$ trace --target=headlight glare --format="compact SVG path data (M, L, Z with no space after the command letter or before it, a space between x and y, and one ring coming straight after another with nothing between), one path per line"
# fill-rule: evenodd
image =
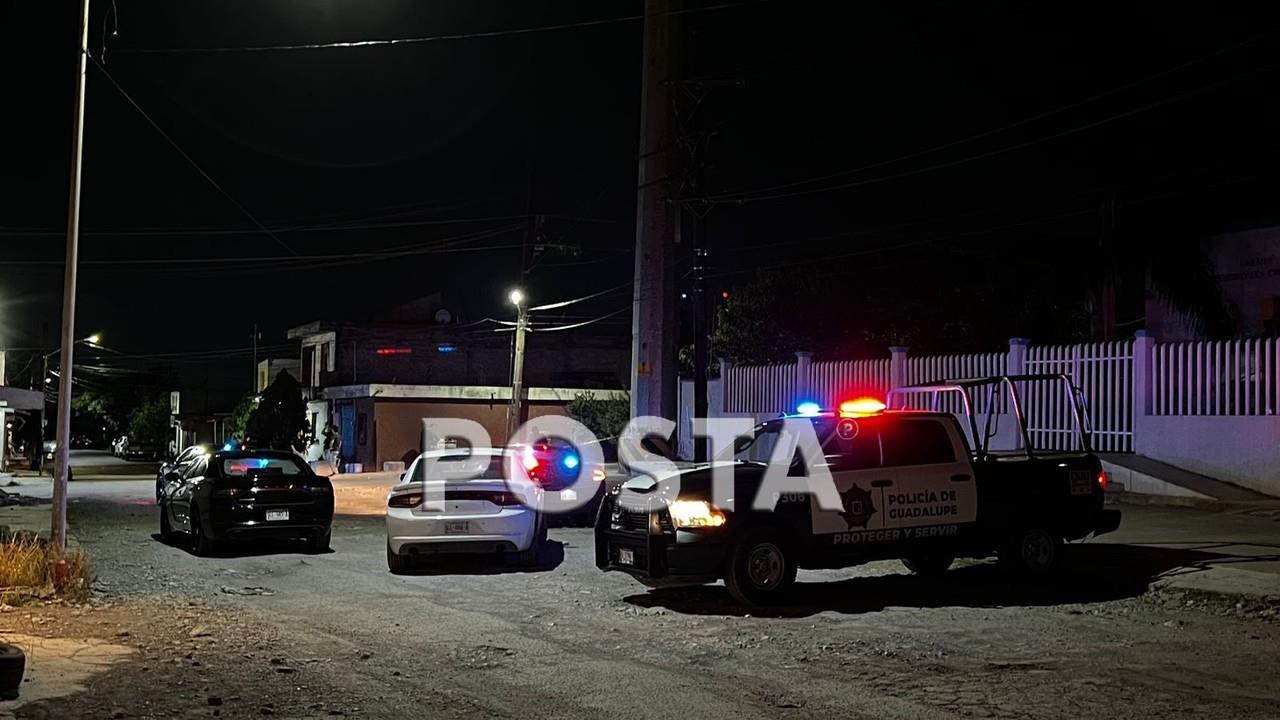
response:
M725 523L725 514L706 501L696 500L677 500L670 503L668 510L674 525L679 528L708 527L719 527Z

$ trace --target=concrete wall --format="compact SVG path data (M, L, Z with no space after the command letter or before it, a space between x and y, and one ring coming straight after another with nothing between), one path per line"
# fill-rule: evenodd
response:
M1135 451L1139 454L1195 472L1267 494L1280 496L1280 416L1169 416L1139 415L1135 420Z

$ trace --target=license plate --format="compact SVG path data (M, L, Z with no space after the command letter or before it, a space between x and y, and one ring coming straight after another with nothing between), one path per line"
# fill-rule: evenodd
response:
M461 535L468 534L469 530L469 521L446 521L444 524L444 531L446 535Z
M1093 493L1093 488L1095 481L1092 474L1088 471L1071 471L1069 475L1070 481L1070 492L1071 496L1090 495Z
M618 552L618 561L620 564L631 565L635 565L634 551L630 549L620 548Z
M280 521L285 521L289 520L289 511L285 510L267 510L264 518L269 522Z

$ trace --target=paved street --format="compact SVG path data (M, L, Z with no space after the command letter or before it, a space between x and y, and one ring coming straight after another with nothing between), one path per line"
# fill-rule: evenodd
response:
M595 570L589 529L555 529L541 567L531 572L469 562L398 578L385 572L381 521L373 516L343 515L336 522L332 553L312 556L293 546L255 546L206 560L157 541L149 479L75 482L71 515L75 535L97 563L101 601L91 613L55 616L36 626L45 634L111 638L137 652L87 683L88 691L20 707L18 717L165 717L188 715L316 717L340 713L360 717L777 717L1185 717L1276 717L1280 598L1221 597L1175 586L1152 590L1152 578L1182 565L1191 577L1218 563L1272 580L1277 567L1274 515L1248 511L1206 522L1214 514L1180 508L1125 507L1130 522L1115 541L1179 538L1171 547L1096 542L1076 548L1075 568L1054 582L1031 586L1011 581L987 563L969 563L935 584L908 577L896 563L877 563L850 571L803 572L796 604L763 615L734 606L722 586L652 593L627 578ZM1213 531L1198 539L1170 530L1198 523ZM41 481L24 481L21 491L38 495Z

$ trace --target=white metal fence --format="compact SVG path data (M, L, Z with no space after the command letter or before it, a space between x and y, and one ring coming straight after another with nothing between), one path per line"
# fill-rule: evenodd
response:
M755 366L731 366L725 379L724 399L725 411L733 413L777 413L791 410L796 400L796 363Z
M1024 368L1028 374L1064 374L1080 389L1092 433L1092 444L1096 450L1115 452L1133 452L1133 414L1134 350L1132 341L1029 347ZM1071 398L1065 388L1049 383L1032 383L1020 391L1023 395L1029 435L1034 447L1055 450L1072 450L1078 448L1078 436Z
M890 388L890 377L891 361L885 358L871 360L814 362L810 365L808 391L812 400L826 407L835 407L844 400L863 396L884 397Z
M1136 341L1028 347L1023 340L1011 344L1009 352L913 357L900 353L891 358L809 362L805 353L797 363L744 367L728 366L722 410L728 413L777 413L793 410L799 400L813 400L831 408L846 398L869 395L883 397L895 382L901 387L939 380L1007 374L1064 374L1080 389L1096 450L1131 453L1135 447L1135 415L1180 416L1274 416L1280 413L1280 338L1159 343L1145 336ZM1077 445L1078 434L1069 391L1050 382L1019 387L1032 445L1045 450L1071 450ZM958 398L940 397L940 411L960 412ZM974 398L974 412L985 412L985 398Z
M1200 415L1217 416L1252 416L1275 415L1280 404L1280 338L1212 341L1169 343L1154 346L1152 356L1152 414L1168 416Z

